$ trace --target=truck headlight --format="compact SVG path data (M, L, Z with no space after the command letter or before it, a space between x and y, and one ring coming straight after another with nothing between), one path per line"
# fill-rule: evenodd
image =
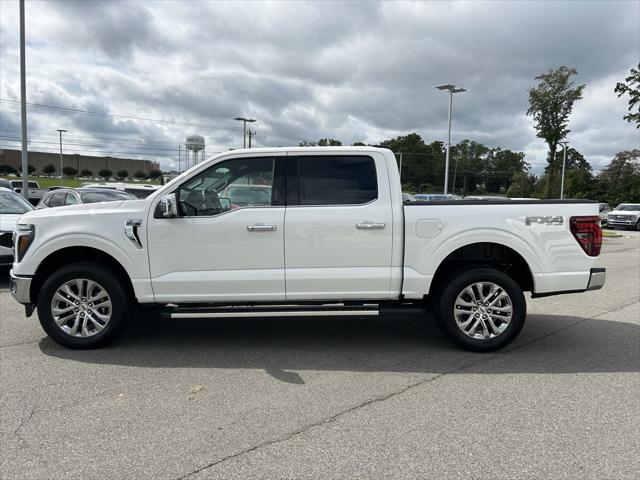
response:
M20 262L23 258L33 241L35 236L35 229L34 225L30 224L18 224L16 229L15 248L15 256L16 262Z

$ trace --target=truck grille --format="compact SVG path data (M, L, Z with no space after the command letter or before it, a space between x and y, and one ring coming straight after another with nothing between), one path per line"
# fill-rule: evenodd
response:
M14 247L13 246L13 232L0 232L0 246L10 248Z
M634 217L630 215L611 215L611 218L615 220L632 220Z

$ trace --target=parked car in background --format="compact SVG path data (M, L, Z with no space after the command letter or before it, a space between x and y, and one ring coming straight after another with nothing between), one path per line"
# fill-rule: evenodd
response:
M0 178L0 188L4 188L10 190L14 190L13 186L9 180L4 179Z
M77 189L61 188L49 192L43 197L36 207L38 209L81 204L115 201L134 200L138 198L133 195L119 190L87 188Z
M606 225L608 220L608 215L611 211L609 205L606 203L600 203L599 205L599 209L601 221L601 225Z
M220 197L229 199L231 208L237 208L251 206L258 206L262 205L267 206L271 205L272 187L267 185L256 185L232 184L221 190Z
M402 196L403 202L415 202L416 200L415 196L413 194L407 193L402 193Z
M413 195L415 196L415 201L445 201L460 200L463 198L459 196L454 194L423 193Z
M37 205L42 198L48 191L48 189L40 188L38 182L34 181L28 181L28 201L33 205ZM20 193L22 192L22 180L10 180L11 184L15 192Z
M81 188L91 188L115 190L123 191L131 194L138 198L145 198L161 187L160 185L142 184L116 183L85 183L81 184Z
M607 215L607 223L608 227L613 229L619 227L633 228L640 231L640 203L625 203L619 205Z
M501 201L510 200L510 199L504 196L492 195L470 195L472 196L468 196L464 197L464 200L475 201ZM534 200L538 200L536 199L531 199Z
M33 206L22 197L11 189L5 188L0 188L0 265L10 265L13 261L13 235L19 218L26 212L33 210Z

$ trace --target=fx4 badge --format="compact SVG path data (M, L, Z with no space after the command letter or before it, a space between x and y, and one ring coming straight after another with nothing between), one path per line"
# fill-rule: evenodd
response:
M525 221L526 225L538 224L547 225L561 225L565 222L563 216L536 216L534 217L526 217Z

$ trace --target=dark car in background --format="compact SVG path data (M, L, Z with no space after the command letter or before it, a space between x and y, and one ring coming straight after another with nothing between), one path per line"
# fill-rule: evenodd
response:
M132 200L138 199L137 197L129 193L119 190L99 188L84 188L78 189L62 188L47 192L35 208L39 209L71 205L102 202Z

